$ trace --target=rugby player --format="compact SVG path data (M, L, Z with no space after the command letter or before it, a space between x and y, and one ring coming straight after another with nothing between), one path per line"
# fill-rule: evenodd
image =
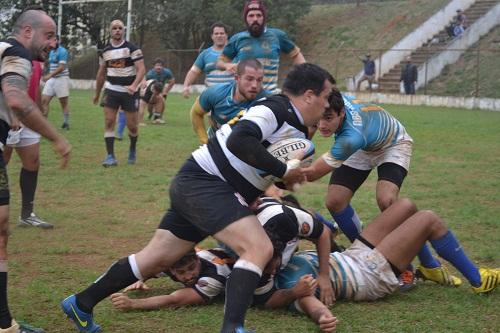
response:
M262 0L252 0L245 3L243 12L243 16L247 29L232 36L222 52L217 63L218 68L235 73L237 62L247 58L255 58L259 60L264 67L264 75L263 88L267 94L274 94L279 92L278 85L278 72L281 52L288 55L294 64L300 64L306 62L299 48L292 42L284 31L266 26L267 16L267 10Z
M206 89L196 100L191 109L191 120L194 131L198 136L201 143L204 144L208 142L208 137L213 136L216 130L226 123L237 118L238 114L244 112L257 100L265 96L262 90L263 71L262 66L257 59L249 58L242 61L238 64L235 79L228 83L222 84L217 84ZM204 122L204 117L209 114L210 120L210 127L207 134Z
M69 114L70 116L69 101L70 82L68 66L69 54L66 48L64 48L60 43L59 35L57 38L57 45L56 49L51 51L49 55L49 73L43 76L42 79L46 82L43 89L41 103L42 101L42 110L45 117L48 117L50 102L55 95L58 98L63 112L63 123L61 127L63 129L69 130Z
M377 167L378 177L376 188L376 197L379 210L383 211L397 200L401 186L409 168L412 151L413 140L399 121L378 105L363 102L353 97L342 95L338 90L334 89L330 98L330 107L325 113L318 125L319 133L325 137L334 136L335 141L330 150L315 161L306 171L308 181L313 181L327 174L332 172L326 200L326 206L345 235L353 242L361 231L361 223L358 216L350 203L355 192L367 178L373 168ZM432 254L428 246L425 243L418 257L425 267L436 268L442 267ZM410 287L414 285L413 269L409 267L402 276L402 283ZM460 279L452 276L447 276L440 282L445 285L457 285L461 283Z
M110 25L110 32L111 36L110 41L104 48L100 58L100 64L96 78L96 88L93 103L97 106L103 85L105 89L104 97L102 102L104 106L105 130L104 136L107 154L106 158L102 164L105 167L117 166L117 162L114 152L114 140L115 138L114 129L117 113L119 108L125 111L126 123L129 133L130 144L128 158L128 164L134 164L136 161L136 145L138 138L138 99L139 95L138 90L145 73L145 69L142 51L137 47L124 39L125 28L122 20L113 20Z
M344 299L359 301L372 301L393 293L398 287L398 276L410 264L425 242L429 241L440 256L454 266L471 284L473 292L477 294L489 293L500 284L500 269L478 268L467 256L458 241L439 216L432 211L418 210L414 203L404 198L398 200L385 210L370 223L347 250L341 253L331 253L330 258L330 277L337 300ZM277 274L276 284L278 288L290 288L304 274L316 276L318 269L318 255L314 252L305 251L295 254L285 268ZM438 276L442 274L444 270L420 265L418 271L423 279L435 281L434 275Z
M185 255L178 261L157 276L160 277L169 276L172 280L182 283L185 287L175 291L168 295L162 295L145 298L134 299L127 296L126 293L135 290L149 290L149 288L143 281L139 281L126 288L122 293L116 293L111 295L111 300L115 308L122 310L144 310L157 309L163 307L176 307L190 305L200 305L209 303L224 291L226 281L231 271L233 259L220 249L216 249L200 250L195 253L194 249Z
M211 27L211 38L213 42L212 46L204 50L199 54L194 63L186 75L183 85L183 95L185 98L189 98L190 87L203 72L205 75L205 85L209 87L216 84L231 82L234 77L234 73L217 69L216 64L219 57L223 49L227 43L228 37L227 28L222 22L216 22Z
M175 84L175 79L171 70L164 67L164 63L163 60L158 58L154 62L154 67L147 72L145 79L148 80L154 80L162 84L162 89L161 94L154 99L150 99L148 102L148 108L149 116L148 118L153 120L153 123L160 124L164 124L163 116L165 109L165 103L169 92ZM140 120L142 123L144 114L139 114Z
M314 64L301 64L290 71L283 85L284 95L273 96L260 101L248 110L234 126L224 124L207 143L193 152L170 184L170 208L164 216L152 239L147 246L138 252L115 262L103 276L80 293L67 297L62 303L62 309L82 332L98 332L101 328L93 320L92 310L101 300L139 280L153 276L174 263L201 241L209 235L228 245L239 257L233 267L231 277L227 283L224 319L221 333L232 333L243 328L246 311L252 300L253 294L264 268L272 256L273 250L272 244L258 220L249 207L273 181L260 175L262 171L281 179L288 188L305 180L301 167L293 168L275 158L266 150L266 146L286 137L306 138L308 134L308 127L318 122L328 105L328 98L335 80L328 72Z
M56 24L44 11L37 9L27 9L15 21L12 30L12 37L0 42L0 86L0 141L4 145L14 117L24 125L53 142L56 151L62 158L62 167L66 166L69 161L71 147L63 136L59 135L46 119L36 104L28 95L28 85L32 70L32 60L45 61L50 51L56 47ZM7 277L8 273L7 256L7 243L9 235L9 204L10 196L7 172L2 154L0 154L0 333L44 332L43 330L27 326L23 327L14 320L9 310L7 296Z

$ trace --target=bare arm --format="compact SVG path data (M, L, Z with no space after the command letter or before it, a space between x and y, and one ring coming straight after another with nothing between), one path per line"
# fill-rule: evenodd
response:
M204 304L205 302L203 298L192 288L184 288L175 291L168 295L155 296L146 298L132 299L123 293L116 293L111 295L110 297L113 304L117 309L125 311L130 310L151 310L166 307L178 307L182 306Z
M194 65L193 65L186 75L183 85L183 96L188 99L190 87L195 81L201 73L200 69Z
M330 230L324 225L322 235L315 241L319 262L319 272L317 278L318 284L320 288L320 299L324 304L328 306L334 303L335 297L333 291L332 285L330 280L329 263L330 251L331 247L330 238Z
M56 151L62 158L61 167L66 167L69 159L71 147L65 138L59 134L43 115L38 107L27 94L27 82L21 75L8 75L2 79L1 87L3 92L6 104L13 113L15 117L27 127L37 132L44 137L53 142Z
M197 135L200 141L200 143L205 144L208 142L208 137L206 131L204 120L204 117L207 113L201 106L199 102L199 98L197 98L190 111L191 119L192 126L194 131Z
M305 172L307 179L307 181L311 182L316 180L322 177L331 172L334 168L327 164L323 158L324 157L319 157L321 158L316 159L311 166L303 169Z
M232 63L230 59L223 55L221 55L218 59L217 64L216 62L216 67L223 70L233 73L233 74L237 72L236 71L237 63Z
M66 69L66 65L67 64L59 62L58 66L54 71L49 73L44 76L43 75L43 80L46 81L47 81L51 78L54 77L59 74Z
M292 61L294 65L298 65L306 62L305 58L301 52L299 51L297 54L292 57Z
M315 290L317 286L317 282L313 277L309 274L301 277L297 283L291 288L287 289L281 289L276 291L264 305L265 308L278 308L286 306L298 298L313 295Z
M313 296L308 296L299 299L298 303L300 307L320 328L321 332L328 333L335 332L336 328L337 320L326 306Z
M105 63L102 63L99 67L98 71L96 75L96 87L95 94L93 100L93 104L96 105L98 104L101 91L104 85L105 80L106 76L106 67Z
M145 60L141 59L134 62L134 66L136 71L136 77L132 84L128 86L127 87L128 93L132 95L136 92L138 88L144 77L146 71L145 68L144 61Z
M164 87L162 92L162 96L165 97L172 88L173 87L175 83L175 79L173 78L167 82Z

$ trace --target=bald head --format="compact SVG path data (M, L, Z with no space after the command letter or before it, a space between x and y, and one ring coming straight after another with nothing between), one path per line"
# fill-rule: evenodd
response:
M124 25L123 21L122 21L118 19L115 20L113 20L110 24L110 29L111 29L115 26L121 26L123 29Z
M14 24L12 32L15 35L19 35L25 27L29 26L34 29L40 28L43 24L51 23L55 25L54 21L46 13L46 12L40 9L31 9L23 12L17 19Z

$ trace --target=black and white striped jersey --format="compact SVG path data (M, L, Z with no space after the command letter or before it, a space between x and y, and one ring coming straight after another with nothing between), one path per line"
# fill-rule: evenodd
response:
M0 82L6 77L10 75L17 75L26 81L26 93L31 76L32 70L31 55L27 49L14 38L9 38L0 42ZM9 124L11 124L12 115L5 102L3 93L0 88L0 118Z
M264 177L262 171L242 161L229 151L226 145L228 138L236 126L245 126L246 120L257 126L260 131L260 141L264 148L278 141L288 138L307 138L308 130L304 124L301 114L285 95L276 95L261 99L245 113L234 125L224 124L209 141L206 145L202 146L192 154L197 163L208 173L217 176L226 181L249 203L253 202L272 182L272 177Z
M106 77L105 88L108 89L119 92L127 92L126 86L132 85L136 77L136 70L134 64L137 61L143 59L142 51L135 45L127 41L123 41L119 46L114 46L109 42L104 48L100 58L100 63L104 62L106 67Z

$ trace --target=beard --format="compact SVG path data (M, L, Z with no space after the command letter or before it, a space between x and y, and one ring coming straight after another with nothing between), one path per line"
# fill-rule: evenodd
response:
M246 28L252 37L260 37L264 31L264 24L260 25L258 23L254 23Z

